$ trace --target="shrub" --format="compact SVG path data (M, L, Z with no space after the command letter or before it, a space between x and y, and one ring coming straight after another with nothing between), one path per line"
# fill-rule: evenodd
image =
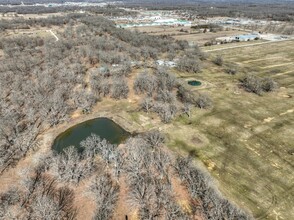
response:
M241 80L242 86L244 87L246 91L256 93L256 94L260 95L262 91L261 80L257 77L253 75L247 75L242 79Z
M204 109L210 108L212 105L212 101L210 97L206 94L199 94L198 98L196 100L196 104L199 108Z
M221 55L218 55L213 61L213 63L219 66L222 66L223 64L223 59Z
M261 80L261 86L263 91L268 92L274 91L277 87L277 84L273 79L269 78L265 78Z
M238 70L237 66L231 65L229 65L225 70L226 73L232 75L233 75L237 74Z

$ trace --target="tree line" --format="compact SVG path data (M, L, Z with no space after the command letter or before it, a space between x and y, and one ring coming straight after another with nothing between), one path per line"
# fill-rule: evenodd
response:
M20 185L12 186L6 191L0 194L0 217L6 219L17 219L21 218L30 219L77 219L78 209L75 202L77 194L76 189L80 183L84 185L83 195L96 203L93 219L113 219L123 181L127 186L127 199L125 203L130 210L138 210L138 219L194 219L198 217L205 219L253 219L250 215L231 203L219 193L209 175L205 172L189 158L169 152L164 146L165 136L156 130L152 130L127 140L124 147L119 147L112 145L93 134L80 143L83 151L79 154L75 147L66 147L62 153L51 152L39 158L37 166L25 168L22 172L22 179ZM177 196L174 191L173 179L180 179L181 184L189 194L188 201L190 209L186 210L178 203Z

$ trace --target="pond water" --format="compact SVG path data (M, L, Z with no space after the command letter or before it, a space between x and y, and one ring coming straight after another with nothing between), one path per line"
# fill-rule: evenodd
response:
M188 84L192 86L200 86L202 83L200 81L194 80L190 80L189 82L188 80Z
M80 142L85 139L93 133L108 141L112 144L119 144L128 138L131 134L125 130L117 124L111 120L107 118L97 118L92 120L91 120L75 125L59 135L55 140L52 147L56 152L62 152L64 148L71 146L75 146L78 150L80 152L84 149L80 147Z

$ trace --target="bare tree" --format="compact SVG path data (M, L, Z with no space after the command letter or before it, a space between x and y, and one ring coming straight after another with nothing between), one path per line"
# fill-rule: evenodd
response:
M244 87L246 91L255 93L259 95L260 95L262 91L262 87L260 81L261 80L257 77L253 75L246 75L245 77L241 79L242 86Z
M223 57L220 55L218 55L214 58L213 63L219 66L222 66L223 64Z
M117 78L115 79L114 80L113 85L111 93L111 97L117 99L126 99L128 97L129 89L128 85L125 79Z
M183 71L193 73L197 73L201 71L201 61L199 59L195 58L181 57L183 58L180 58L177 64L177 68L179 71Z
M148 97L145 97L140 104L141 108L148 113L149 113L153 106L154 106L153 101L153 99Z
M103 174L105 175L98 176L94 179L93 183L90 185L89 190L94 197L94 198L96 202L96 210L94 219L100 220L109 219L111 218L113 214L113 210L118 199L119 187L120 186L113 182L109 174Z
M212 105L212 101L208 95L206 94L199 94L198 98L196 99L196 103L199 108L204 109L210 108Z
M138 94L142 93L146 93L148 96L152 96L152 95L157 89L157 80L155 76L147 73L145 72L141 73L136 77L134 84L134 89Z
M143 134L143 138L149 146L153 148L156 147L161 146L165 141L165 136L157 130L152 130L150 131L149 131Z

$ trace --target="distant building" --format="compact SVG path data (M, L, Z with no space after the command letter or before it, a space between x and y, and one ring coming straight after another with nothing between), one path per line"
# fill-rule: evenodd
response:
M226 37L220 37L215 39L217 43L224 43L237 42L241 41L240 42L256 40L257 39L261 39L261 38L260 34L257 34L253 33L251 34L247 34L234 36Z
M260 35L258 34L243 34L245 35L241 35L235 36L235 41L250 41L258 39L260 39Z

